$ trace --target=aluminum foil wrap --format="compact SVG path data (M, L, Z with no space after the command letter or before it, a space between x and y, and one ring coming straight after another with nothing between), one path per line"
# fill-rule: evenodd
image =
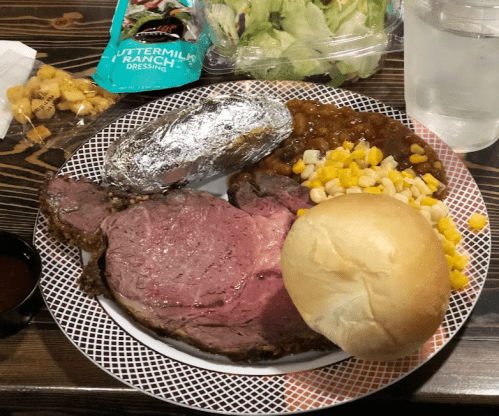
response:
M292 130L292 117L285 104L272 98L260 96L233 95L215 97L192 106L168 113L155 120L127 133L112 143L106 154L102 174L103 185L112 185L139 193L151 193L163 191L174 185L179 186L209 178L224 172L229 172L255 162L268 154L290 135Z

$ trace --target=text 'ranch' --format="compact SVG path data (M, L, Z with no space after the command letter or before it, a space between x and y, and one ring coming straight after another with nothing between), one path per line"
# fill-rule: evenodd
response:
M186 56L182 51L174 50L170 50L159 48L128 48L121 51L113 58L113 62L117 59L121 59L122 63L126 64L128 69L144 69L151 68L156 65L159 69L168 67L173 68L176 60L195 62L196 57L194 55L189 53Z

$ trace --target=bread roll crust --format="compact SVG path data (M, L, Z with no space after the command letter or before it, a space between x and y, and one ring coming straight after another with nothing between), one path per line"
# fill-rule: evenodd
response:
M384 361L391 360L413 353L437 331L447 310L450 294L450 276L442 245L428 221L415 209L392 197L372 194L349 194L322 202L297 219L289 232L282 250L281 263L285 285L294 303L309 326L335 343L345 351L359 358Z

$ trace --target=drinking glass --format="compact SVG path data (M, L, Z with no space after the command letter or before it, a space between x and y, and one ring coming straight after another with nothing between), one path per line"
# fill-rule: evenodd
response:
M404 19L404 66L406 111L409 116L417 120L436 134L456 152L461 153L479 150L492 145L499 137L499 0L405 0L403 13Z

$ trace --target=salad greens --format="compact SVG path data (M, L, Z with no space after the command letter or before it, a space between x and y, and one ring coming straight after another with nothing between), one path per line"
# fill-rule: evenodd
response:
M141 26L150 21L158 20L174 14L176 18L187 22L191 20L191 16L190 9L178 0L130 0L126 9L122 29L121 39L126 39L135 35ZM191 40L195 39L188 30L184 40Z
M215 45L220 55L233 57L236 67L236 71L250 73L254 78L265 79L283 79L300 80L308 76L327 74L331 76L333 84L339 85L347 79L358 77L366 78L376 71L382 53L385 49L388 36L384 28L384 19L389 0L205 0L204 5L206 18L216 37Z

